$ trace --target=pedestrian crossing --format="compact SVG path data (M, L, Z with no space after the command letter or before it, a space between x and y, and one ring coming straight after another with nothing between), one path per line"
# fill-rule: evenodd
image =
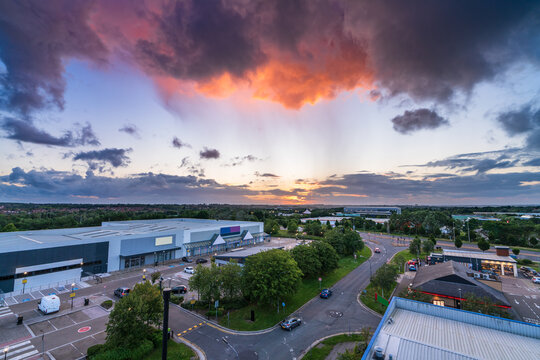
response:
M6 347L7 351L5 359L10 360L21 360L38 354L38 350L33 346L29 340Z
M0 318L5 317L10 315L14 315L10 308L8 307L0 307Z

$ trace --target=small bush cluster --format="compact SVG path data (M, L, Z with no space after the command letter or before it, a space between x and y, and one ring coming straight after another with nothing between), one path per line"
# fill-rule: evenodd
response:
M145 358L148 353L152 351L154 347L154 343L149 340L143 340L140 345L134 348L127 349L125 348L119 348L107 349L106 345L96 345L88 349L87 353L87 357L92 360L141 360Z
M184 300L184 297L182 296L173 296L175 295L171 296L170 301L172 303L178 305L182 304Z
M101 306L106 309L108 309L112 307L113 305L113 301L111 300L106 300L101 303Z

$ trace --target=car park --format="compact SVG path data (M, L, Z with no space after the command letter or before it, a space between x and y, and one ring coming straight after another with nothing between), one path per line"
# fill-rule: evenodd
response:
M380 253L381 252L379 248L375 248L374 252L376 253Z
M188 289L187 286L183 285L178 285L180 286L173 287L171 290L172 293L175 294L183 294L187 293Z
M532 280L532 282L539 284L540 284L540 277L533 277Z
M320 298L328 299L332 294L333 293L332 290L328 289L323 289L320 293Z
M128 295L130 291L130 289L126 287L119 287L121 288L117 288L114 292L114 295L118 297L123 298L123 297Z
M183 256L181 260L186 263L189 263L194 262L192 260L187 257Z
M199 264L208 262L209 261L203 258L199 258L196 260L196 264Z
M194 274L194 268L190 266L189 266L185 268L184 271L186 273L190 274Z
M281 328L285 330L291 331L294 328L301 325L301 319L293 317L285 320L280 323Z

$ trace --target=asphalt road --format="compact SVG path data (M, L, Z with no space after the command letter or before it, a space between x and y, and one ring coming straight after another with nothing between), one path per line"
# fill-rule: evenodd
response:
M324 336L352 331L358 331L367 326L374 331L378 325L380 317L365 309L357 303L357 295L369 284L370 270L374 272L394 254L403 248L392 247L390 239L379 238L377 244L369 246L381 248L381 254L374 254L372 258L354 270L332 287L334 294L328 299L314 298L299 311L293 314L302 319L302 325L289 332L277 327L263 334L234 334L226 332L209 324L203 324L193 329L192 324L201 321L182 309L175 308L171 309L171 324L177 333L190 328L183 336L187 340L198 345L205 352L208 359L295 359L315 341Z

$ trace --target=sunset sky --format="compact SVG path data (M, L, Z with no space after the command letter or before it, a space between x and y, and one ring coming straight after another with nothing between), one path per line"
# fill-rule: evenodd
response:
M0 202L312 204L424 204L429 205L540 204L540 1L293 1L251 0L147 1L7 1L0 1Z

